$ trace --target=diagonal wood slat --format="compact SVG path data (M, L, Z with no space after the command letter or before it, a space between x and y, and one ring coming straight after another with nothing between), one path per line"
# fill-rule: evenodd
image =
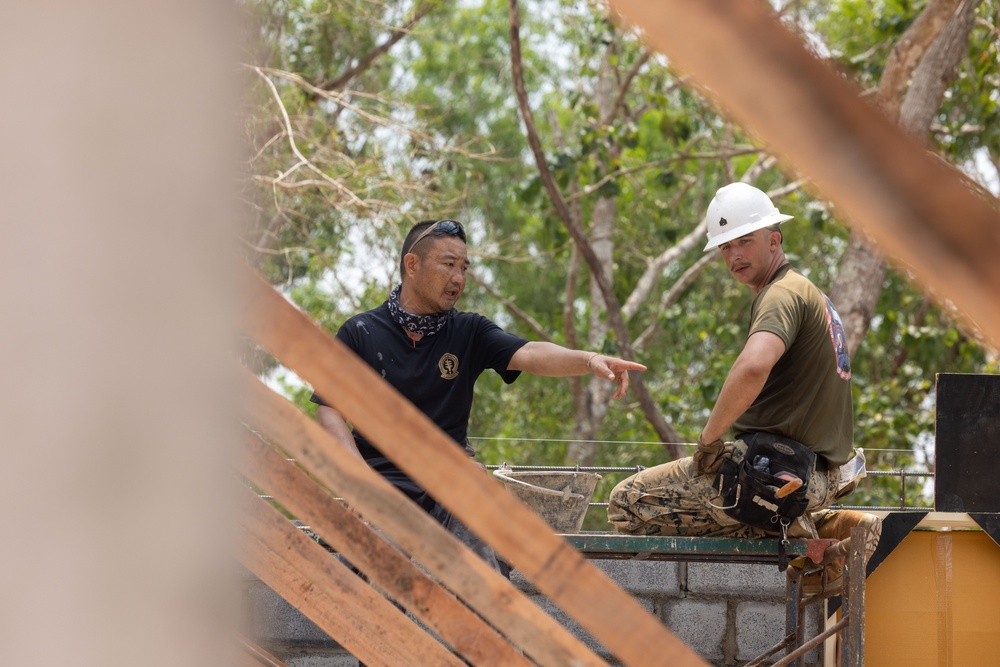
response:
M243 419L280 446L321 482L349 499L352 505L432 574L509 638L539 664L548 667L571 665L598 667L607 664L508 581L488 566L409 499L372 470L290 402L269 389L249 372L244 371L246 380L241 406Z
M666 655L679 667L707 664L621 588L552 531L544 521L478 469L453 441L350 351L283 298L264 279L248 268L244 283L243 324L246 333L315 388L399 466L498 551L545 594L627 665L661 665ZM365 515L370 497L359 498L349 494L347 489L332 485ZM385 526L379 525L396 542L402 544Z
M723 106L729 116L758 135L783 162L811 178L817 188L838 206L851 222L861 226L879 245L935 293L950 300L996 344L1000 344L1000 263L995 261L994 250L1000 246L1000 210L997 200L970 183L969 179L901 131L881 113L861 99L855 86L811 54L796 36L781 26L768 2L719 0L609 0L610 11L642 30L642 38L687 73Z
M241 651L242 662L240 664L244 667L288 667L287 665L252 641L243 636L238 636L236 639Z
M247 543L242 552L243 563L273 590L304 613L325 632L361 660L377 665L424 667L460 667L463 663L355 574L249 489L244 489L241 499L241 520Z
M312 530L369 577L374 584L412 613L460 654L476 666L513 667L533 665L490 626L411 562L407 557L377 534L315 482L275 450L248 433L244 438L243 455L239 457L240 471L299 519L307 522Z

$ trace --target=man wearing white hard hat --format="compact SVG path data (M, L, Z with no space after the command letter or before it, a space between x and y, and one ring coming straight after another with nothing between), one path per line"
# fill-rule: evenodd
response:
M701 434L695 455L646 469L619 483L612 492L607 515L618 531L629 534L752 537L768 535L847 538L855 525L867 527L866 555L873 553L882 529L878 517L857 512L824 510L854 487L848 476L841 484L841 467L854 459L851 372L841 320L832 302L812 283L788 263L783 251L780 224L792 218L780 212L763 191L744 183L733 183L718 190L706 213L707 250L718 249L731 275L751 290L754 298L745 346L734 363ZM806 578L807 593L836 589L841 582L839 563ZM731 432L734 440L723 440Z

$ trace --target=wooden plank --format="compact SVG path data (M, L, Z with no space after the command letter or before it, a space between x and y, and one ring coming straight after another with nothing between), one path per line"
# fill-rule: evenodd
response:
M243 419L282 447L323 484L350 499L352 505L452 591L544 667L571 665L598 667L607 665L578 639L536 605L518 589L469 550L421 509L346 449L315 422L282 397L275 394L247 371L244 399L241 405ZM476 468L475 473L487 476Z
M542 519L478 469L474 462L445 434L361 360L292 305L251 269L246 270L243 316L245 332L315 388L401 468L500 553L545 594L627 665L660 665L667 656L678 667L707 664L607 576L552 531ZM369 497L357 498L341 487L345 497L365 515ZM397 537L380 525L398 543Z
M416 566L404 555L375 532L305 474L276 451L249 433L244 436L243 456L239 457L241 472L298 518L307 521L311 529L365 574L379 588L417 617L456 651L475 665L487 667L528 666L532 664L490 626Z
M237 642L240 647L242 660L241 664L247 667L287 667L287 665L252 641L242 636L237 636Z
M247 543L241 553L245 566L282 597L304 613L321 629L360 659L373 667L384 665L389 667L438 665L444 667L461 667L462 662L360 578L249 489L245 489L240 498L241 517Z
M960 512L947 512L931 511L917 524L916 529L935 530L978 530L979 526L976 522L968 513Z
M642 38L690 76L721 104L728 116L755 133L787 165L810 178L823 195L833 201L848 220L864 229L895 262L913 273L936 297L950 299L968 319L973 320L995 344L1000 344L1000 263L995 261L994 249L1000 246L1000 207L995 199L897 127L860 96L857 87L817 58L777 20L769 3L720 0L609 0L611 13L642 29Z

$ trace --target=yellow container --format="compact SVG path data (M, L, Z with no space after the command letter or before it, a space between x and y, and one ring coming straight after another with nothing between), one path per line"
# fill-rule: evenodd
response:
M984 531L968 529L974 525L965 514L946 515L934 512L898 545L867 581L865 628L865 667L985 667L1000 665L1000 548ZM933 525L929 531L920 528L927 524Z

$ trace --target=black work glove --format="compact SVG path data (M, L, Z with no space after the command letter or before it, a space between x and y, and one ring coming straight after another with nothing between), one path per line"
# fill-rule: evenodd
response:
M735 444L725 444L720 438L710 443L705 443L700 434L697 441L697 448L693 457L697 475L714 475L721 466L724 461L732 457L735 448Z

